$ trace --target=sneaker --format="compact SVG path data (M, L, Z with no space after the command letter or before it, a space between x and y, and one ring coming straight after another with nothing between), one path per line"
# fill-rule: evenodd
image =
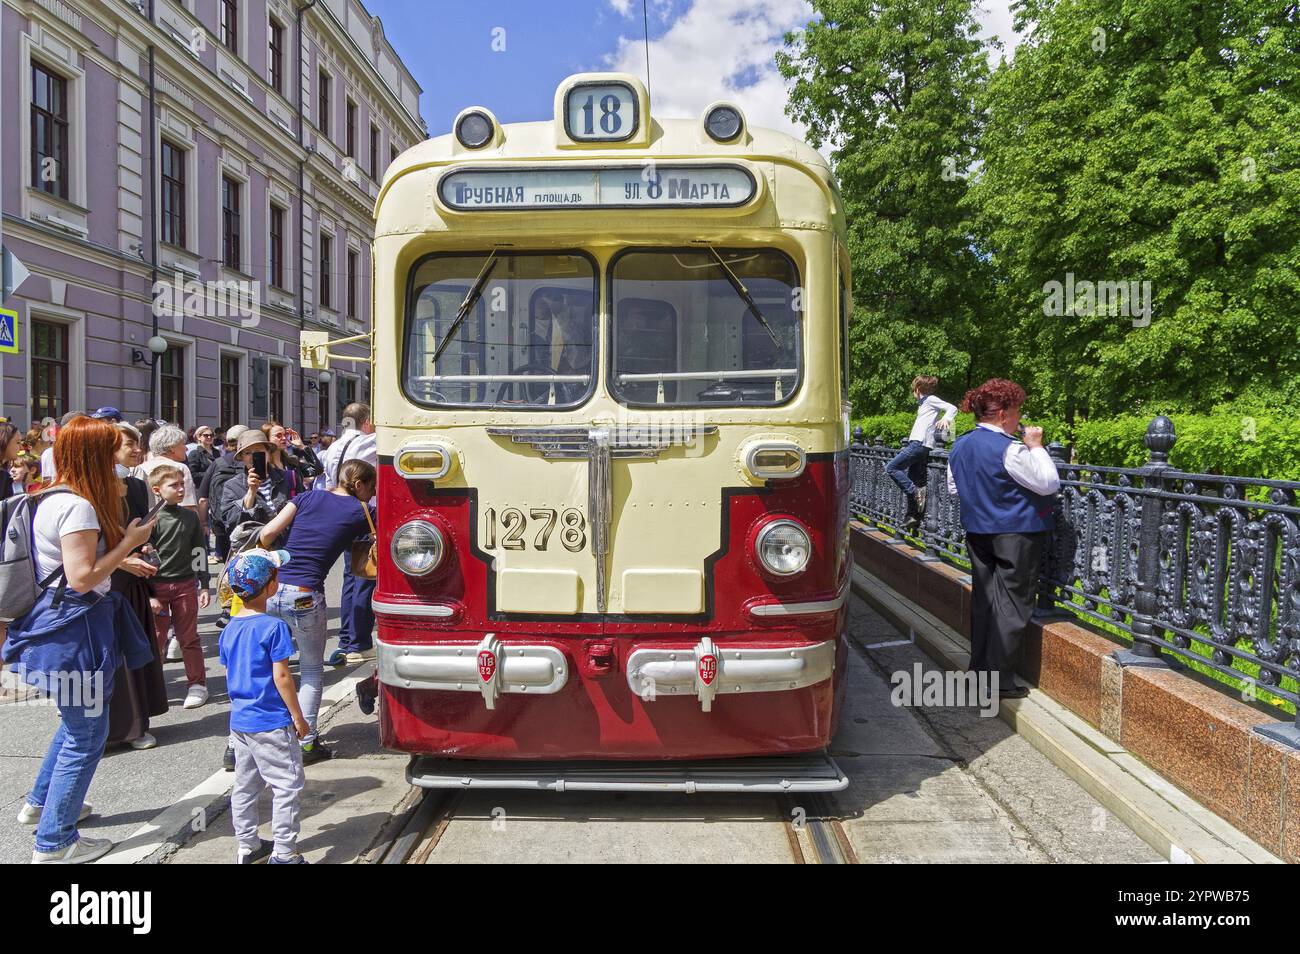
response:
M221 562L220 558L214 553L210 553L208 557L208 561L210 565L220 564Z
M27 826L37 826L44 808L32 806L24 800L17 816L18 823ZM93 813L93 808L89 802L84 802L77 819L78 822L83 821Z
M231 772L235 771L236 763L234 747L228 744L224 752L222 762L224 771Z
M144 750L151 749L157 746L157 739L152 734L145 732L140 736L127 742L131 748L137 750Z
M373 661L376 657L376 652L373 648L364 650L344 653L344 657L346 664L354 664L369 661Z
M183 709L195 709L205 704L209 698L209 692L203 684L194 684L189 687L187 694L183 703Z
M309 864L301 854L295 853L287 859L282 859L274 855L269 858L268 864Z
M230 615L229 610L224 610L216 621L216 626L219 630L224 629L226 625L230 622Z
M78 864L92 861L108 853L113 848L113 842L108 839L98 839L83 836L68 847L52 852L33 851L32 864Z
M182 660L182 651L177 637L173 635L169 640L166 653L166 661L173 662Z
M319 738L312 742L305 744L301 747L303 764L305 766L332 759L334 754Z
M326 659L326 664L335 667L343 666L347 664L347 655L344 651L335 649Z
M237 856L237 864L255 864L268 859L271 855L274 847L274 843L260 838L260 844L257 849L250 851L240 850Z

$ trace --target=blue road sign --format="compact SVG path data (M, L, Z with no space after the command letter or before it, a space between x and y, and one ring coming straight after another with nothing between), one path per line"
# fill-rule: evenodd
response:
M17 329L18 315L16 311L0 308L0 353L18 353L18 342Z

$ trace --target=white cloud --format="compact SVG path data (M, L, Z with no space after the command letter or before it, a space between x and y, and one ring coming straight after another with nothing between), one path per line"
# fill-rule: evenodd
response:
M686 0L683 12L673 20L665 33L650 40L651 101L654 114L666 118L696 118L711 101L727 98L740 104L751 124L775 129L803 137L805 131L784 114L788 90L775 65L774 56L781 47L785 32L803 27L815 16L812 6L804 0ZM1010 0L984 0L975 10L982 36L1001 38L1008 57L1020 39L1011 28ZM606 58L605 67L645 77L645 42L638 29L633 37L620 36L616 51ZM631 0L606 0L613 10L640 23L640 5ZM668 0L650 0L662 20L676 7Z
M752 125L772 128L800 135L804 133L783 114L787 96L785 84L775 67L774 54L781 46L784 32L804 26L812 17L812 7L802 0L694 0L662 36L650 40L650 70L652 111L664 118L695 118L713 100L728 99L739 103ZM617 50L607 58L607 67L642 77L646 76L644 38L620 37ZM610 5L621 12L631 0L609 0Z

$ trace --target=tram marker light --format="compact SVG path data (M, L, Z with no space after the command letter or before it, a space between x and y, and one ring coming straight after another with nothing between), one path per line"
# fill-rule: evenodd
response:
M745 452L744 463L745 468L755 479L791 479L802 475L806 465L806 456L803 449L795 444L787 442L763 442L754 444Z
M447 449L434 447L418 447L399 450L395 467L403 477L436 480L444 478L450 473L454 457Z
M467 149L477 149L486 146L493 140L496 129L495 119L485 110L472 108L463 112L457 117L454 127L457 140Z
M739 108L729 103L715 103L706 108L703 120L705 130L711 139L721 143L730 142L738 138L746 128L744 118Z

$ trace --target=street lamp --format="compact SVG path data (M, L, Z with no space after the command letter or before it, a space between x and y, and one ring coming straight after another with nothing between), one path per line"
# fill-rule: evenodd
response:
M328 370L324 370L319 373L318 378L319 383L323 385L328 385L332 379L332 374Z
M143 350L137 348L132 350L132 359L133 363L146 365L152 368L160 356L168 350L168 342L160 336L155 335L148 339L147 346L153 357L148 359Z

